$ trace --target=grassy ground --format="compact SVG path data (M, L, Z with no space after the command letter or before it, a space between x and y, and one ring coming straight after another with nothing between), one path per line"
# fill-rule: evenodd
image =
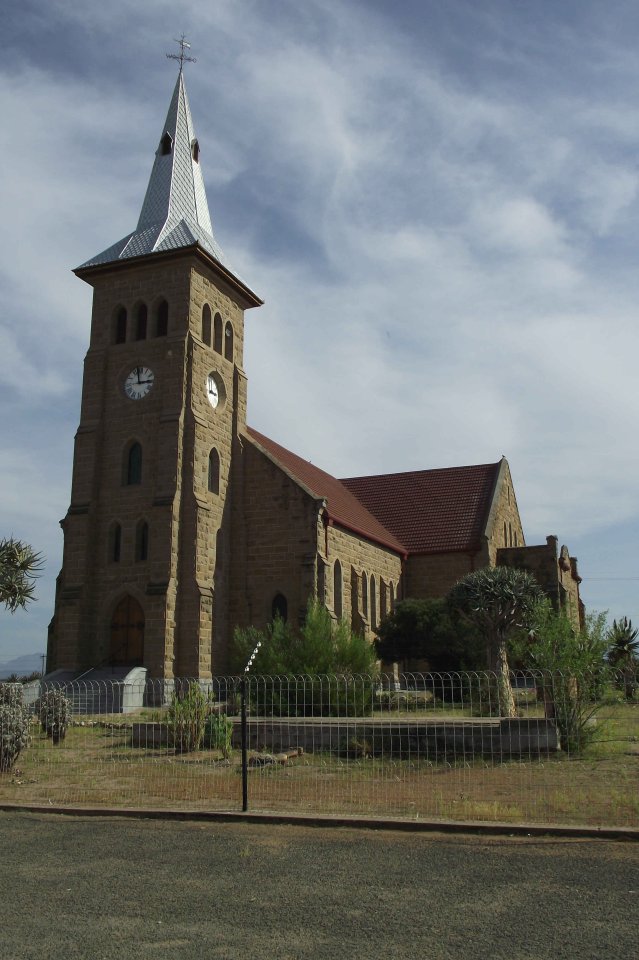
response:
M382 816L602 824L639 826L639 704L611 704L600 711L597 728L598 738L581 756L569 757L561 753L539 758L510 759L455 756L347 759L327 754L306 754L290 762L250 769L249 800L250 809ZM64 805L176 807L195 809L239 809L241 802L240 752L236 751L226 761L217 750L178 755L169 749L139 749L130 747L130 723L134 718L112 717L115 726L72 726L63 744L55 745L35 727L31 745L20 757L13 771L0 775L0 802Z

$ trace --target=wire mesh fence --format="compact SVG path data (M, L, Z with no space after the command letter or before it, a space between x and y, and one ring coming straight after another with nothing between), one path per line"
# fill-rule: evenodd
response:
M635 673L602 671L578 676L530 670L505 678L489 673L402 674L398 676L226 677L211 680L81 681L62 684L0 685L0 803L223 810L241 810L243 802L253 811L384 817L639 826L639 682Z

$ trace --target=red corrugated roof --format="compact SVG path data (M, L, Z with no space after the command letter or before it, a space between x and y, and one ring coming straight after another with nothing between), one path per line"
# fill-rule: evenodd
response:
M247 431L250 438L296 479L312 491L315 496L326 500L326 508L329 519L358 535L403 554L407 553L402 542L379 521L346 487L342 482L253 429L249 427Z
M438 553L479 549L486 523L500 466L498 462L493 464L449 468L343 479L341 483L399 540L404 544L409 553Z

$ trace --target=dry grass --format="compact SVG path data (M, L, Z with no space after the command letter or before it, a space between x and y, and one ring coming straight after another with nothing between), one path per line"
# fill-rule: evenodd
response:
M306 755L286 765L269 766L250 770L249 805L254 810L385 816L393 817L576 823L639 826L639 705L618 705L603 710L599 722L600 738L582 758L568 758L560 754L540 759L490 761L460 757L432 762L421 759L343 759L329 754ZM128 728L71 727L64 743L55 746L35 728L33 741L12 772L0 775L0 801L10 803L103 806L169 807L187 809L239 809L241 804L240 752L235 751L229 763L213 750L178 756L168 749L132 749ZM122 716L113 719L122 724Z

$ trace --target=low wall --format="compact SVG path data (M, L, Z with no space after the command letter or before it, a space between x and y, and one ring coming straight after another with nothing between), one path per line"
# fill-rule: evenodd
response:
M247 723L249 748L254 751L282 752L300 747L308 753L327 752L395 756L417 756L425 758L451 754L473 756L520 755L544 755L558 750L560 746L555 721L544 719L434 720L398 720L346 718L250 718ZM152 748L168 745L168 725L159 723L133 723L132 746ZM240 720L233 719L232 745L238 749L241 744Z

